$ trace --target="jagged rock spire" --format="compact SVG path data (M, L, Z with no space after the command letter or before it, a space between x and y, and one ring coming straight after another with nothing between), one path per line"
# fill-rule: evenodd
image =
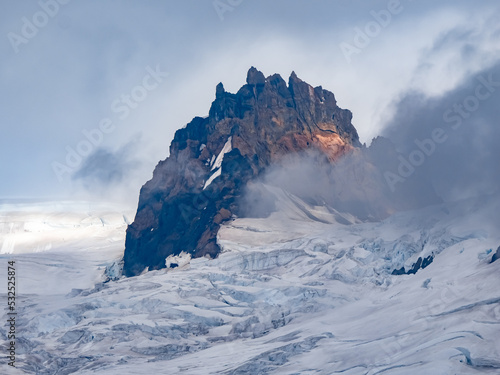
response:
M222 97L225 92L224 86L223 85L221 81L216 87L216 99L218 99Z
M264 85L265 83L265 77L263 73L255 68L256 67L251 67L248 72L246 82L250 85Z
M268 167L288 154L300 152L310 148L316 149L333 162L342 155L360 146L357 133L351 122L352 115L350 111L339 108L332 93L319 87L314 88L298 78L293 71L290 77L288 86L278 73L268 77L252 66L247 73L247 84L242 86L236 94L226 92L221 82L216 86L216 98L211 107L207 118L196 117L184 128L177 131L171 144L169 157L157 165L152 178L141 189L137 214L134 221L127 229L126 247L124 257L124 273L128 276L139 274L147 267L151 270L166 267L165 260L169 255L177 255L184 251L195 257L207 256L214 257L221 251L215 239L220 225L233 215L240 216L245 214L240 202L245 187Z

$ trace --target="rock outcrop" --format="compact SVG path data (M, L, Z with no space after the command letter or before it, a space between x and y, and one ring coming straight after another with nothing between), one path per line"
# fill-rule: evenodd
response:
M499 259L500 257L500 245L497 249L495 254L493 254L491 262L492 263Z
M299 79L295 73L291 74L288 84L277 74L267 77L253 67L248 71L247 82L236 94L226 92L221 82L216 88L216 97L206 118L195 117L186 127L177 131L170 147L170 156L156 166L152 178L141 189L137 213L134 222L127 228L126 247L124 257L124 275L129 276L137 275L147 268L151 270L164 268L166 257L184 252L194 257L210 256L215 257L221 251L216 242L216 235L221 223L233 217L245 215L240 200L246 184L260 175L271 164L279 161L284 155L315 149L332 161L360 146L357 132L351 123L352 112L338 107L333 93L318 87L313 87Z
M399 268L401 269L397 269L393 270L392 275L402 275L406 274L407 275L416 274L418 270L426 268L426 267L432 263L434 259L434 255L430 255L424 258L420 257L417 260L407 272L404 267Z

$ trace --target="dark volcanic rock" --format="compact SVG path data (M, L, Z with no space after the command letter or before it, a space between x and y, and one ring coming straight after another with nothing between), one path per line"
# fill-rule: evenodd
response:
M426 268L426 267L432 263L434 259L434 255L430 255L422 259L420 256L417 260L407 272L404 267L399 268L401 269L396 269L392 271L392 275L402 275L406 274L408 275L412 274L416 274L418 270Z
M357 133L351 122L352 112L338 107L333 93L319 87L313 88L292 73L288 84L277 74L266 78L261 72L252 67L247 74L247 83L235 94L226 92L221 82L216 88L216 99L212 104L207 118L196 117L184 128L177 131L170 147L170 156L156 166L152 178L141 189L137 213L134 222L128 227L123 271L126 276L138 275L148 266L150 270L164 268L166 256L179 254L183 251L195 257L207 256L216 257L220 250L216 242L216 235L221 223L236 215L242 215L239 200L247 183L261 174L265 168L285 155L309 149L317 149L332 162L360 145Z
M495 262L496 260L500 258L500 245L497 249L496 253L494 254L493 254L492 258L491 263Z

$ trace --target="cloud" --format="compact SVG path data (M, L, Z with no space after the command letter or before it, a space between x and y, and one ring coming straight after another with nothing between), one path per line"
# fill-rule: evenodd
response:
M116 198L116 194L121 195L129 193L128 188L131 182L135 180L140 169L143 164L138 156L140 149L140 137L138 139L131 141L114 151L104 148L98 148L90 155L85 159L80 167L72 176L72 180L79 184L88 192L90 192L96 196Z
M433 186L438 195L445 201L483 196L497 193L500 186L500 169L498 165L500 158L500 128L498 124L499 113L498 104L500 97L500 63L468 77L456 88L439 97L430 98L420 93L408 92L396 105L396 114L383 134L391 139L404 159L418 165L413 165L415 177L419 181L425 181ZM440 133L442 142L434 142L434 146L424 140L432 140L434 131ZM412 181L408 179L395 185L396 190ZM420 150L424 157L420 158L416 152ZM398 175L397 168L393 166L391 170ZM426 142L427 146L422 147L422 142ZM413 162L409 159L413 152Z

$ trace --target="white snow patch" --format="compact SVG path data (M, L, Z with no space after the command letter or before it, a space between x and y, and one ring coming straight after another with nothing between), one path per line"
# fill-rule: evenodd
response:
M166 258L165 264L167 268L170 268L172 264L176 264L178 268L183 268L184 266L189 265L191 259L191 255L183 251L178 255L174 256L175 255L171 255Z
M220 168L225 154L231 151L232 150L232 146L231 141L232 141L232 137L230 136L226 142L220 153L218 155L216 159L214 164L212 166L211 170L213 170L217 168Z
M221 168L220 168L216 170L205 183L203 189L204 190L211 184L213 180L221 175Z

